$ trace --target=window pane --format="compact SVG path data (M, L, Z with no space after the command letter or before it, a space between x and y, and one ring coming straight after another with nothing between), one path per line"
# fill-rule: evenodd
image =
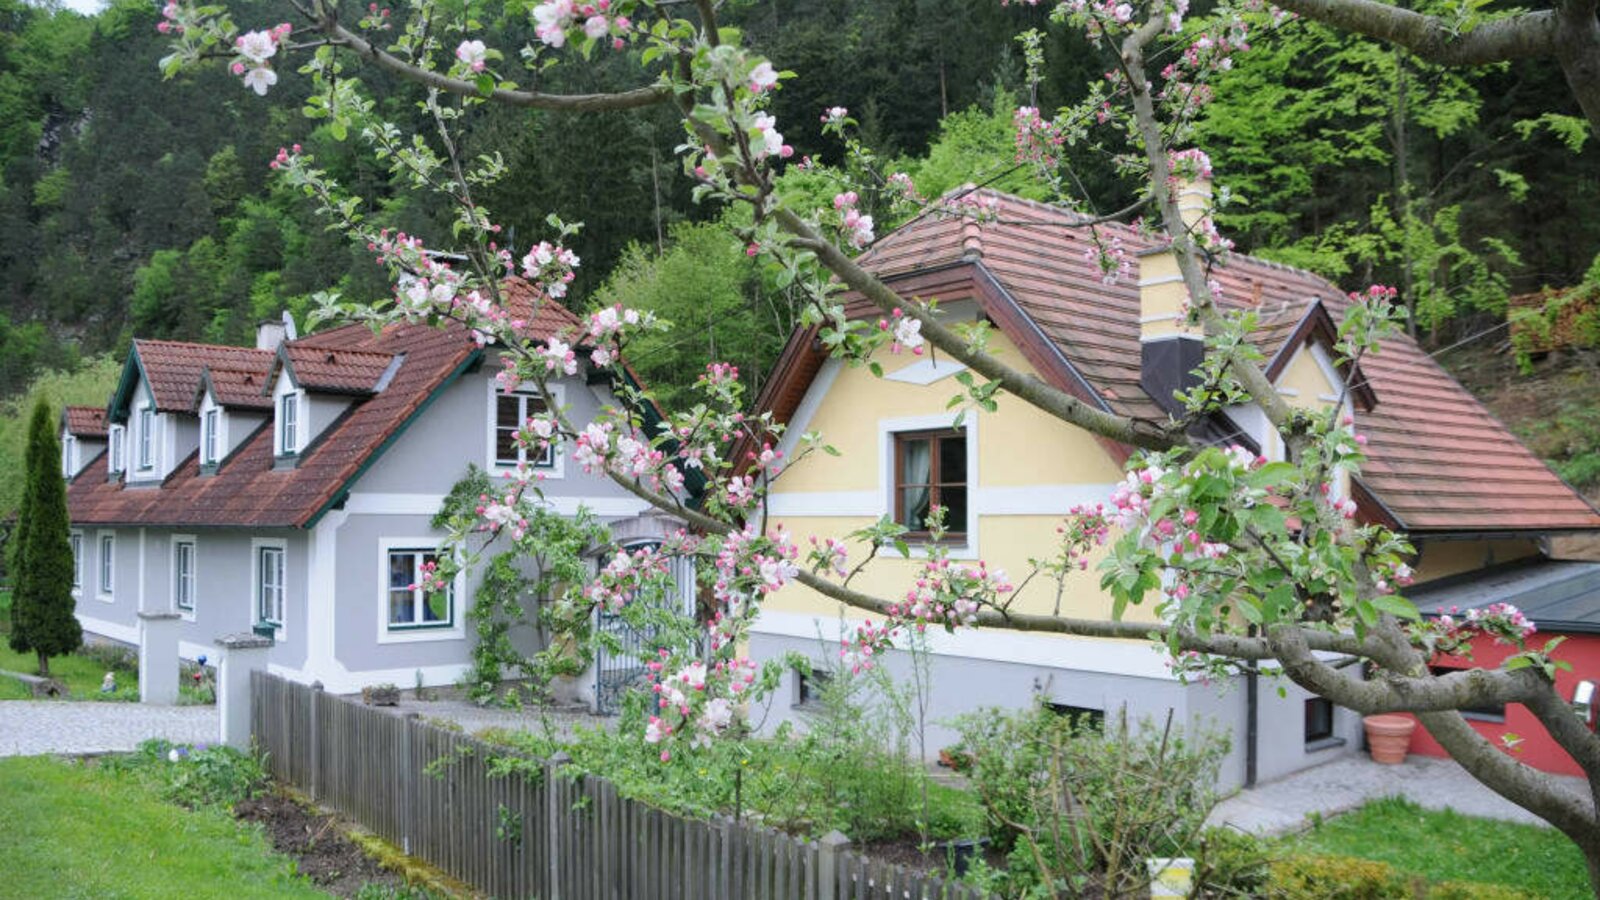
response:
M966 479L966 439L962 436L940 438L939 446L940 452L939 481L943 483L964 483Z
M516 431L496 428L496 436L495 457L496 461L515 465L519 460L519 449L516 443Z
M930 482L931 442L927 440L915 439L901 441L901 463L900 476L902 485L926 484Z
M522 411L521 398L517 395L498 394L496 401L496 425L500 428L516 430L522 423Z
M963 487L942 487L939 494L939 502L944 506L946 511L944 520L946 530L955 533L965 533L967 526L967 489Z
M409 552L391 552L388 557L388 588L409 590L414 586L416 579L414 568L414 556Z
M930 497L928 487L922 487L902 488L902 512L900 523L913 531L920 531L926 528L925 521L929 506Z
M389 616L388 620L391 625L406 625L413 624L415 620L415 594L409 590L390 590L389 595Z

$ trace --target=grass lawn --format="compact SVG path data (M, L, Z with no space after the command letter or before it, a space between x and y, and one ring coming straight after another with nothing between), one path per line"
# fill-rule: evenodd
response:
M126 670L117 672L119 691L109 698L99 692L107 667L104 662L81 655L73 654L60 657L52 657L50 661L51 676L67 684L71 696L75 699L100 699L137 700L137 674ZM0 670L31 674L37 673L37 660L33 654L14 653L4 642L0 640ZM0 677L0 699L25 699L31 696L27 687L15 679Z
M138 898L223 898L227 900L321 898L328 896L293 874L293 861L272 851L261 836L216 810L189 811L161 800L131 777L47 757L0 759L0 851L6 873L0 893L6 896L127 900Z
M1352 812L1335 818L1290 841L1292 848L1309 853L1349 856L1385 862L1404 873L1423 877L1431 881L1464 881L1503 885L1546 898L1571 898L1591 895L1583 856L1565 836L1553 829L1466 816L1452 811L1429 811L1399 797L1372 801Z

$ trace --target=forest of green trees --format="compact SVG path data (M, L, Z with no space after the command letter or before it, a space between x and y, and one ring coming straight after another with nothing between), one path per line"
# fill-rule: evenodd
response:
M221 71L163 82L157 3L121 0L91 18L50 5L0 0L0 399L14 397L43 371L78 370L86 359L122 353L132 336L247 342L256 321L285 309L301 314L317 290L376 300L388 290L370 255L324 230L302 198L273 182L266 164L279 146L300 142L383 223L426 235L448 234L441 212L388 184L389 174L351 141L342 143L283 101L259 98ZM1216 83L1199 135L1231 197L1220 223L1241 249L1318 271L1351 287L1379 281L1401 286L1421 339L1439 347L1503 318L1507 295L1581 281L1600 247L1598 156L1576 112L1555 64L1441 70L1381 45L1289 18L1266 33ZM696 205L673 153L683 134L666 108L621 115L553 114L491 107L469 124L466 149L501 147L511 173L484 198L516 247L536 239L550 211L585 225L574 246L585 262L569 299L576 307L622 298L689 325L695 342L637 348L644 377L668 386L715 353L758 379L789 328L791 306L713 220L725 212ZM1011 112L1020 103L1052 109L1078 97L1099 74L1076 36L1054 29L1048 41L1048 71L1036 97L1027 97L1017 32L1047 25L1045 9L956 0L735 0L729 14L763 53L800 74L775 98L774 111L799 153L838 162L819 132L822 107L848 105L873 150L913 175L925 195L977 179L1027 193L1022 173L1013 171ZM605 89L631 70L625 59L542 77L541 88L565 91ZM1075 174L1107 210L1121 206L1107 150L1071 157ZM389 85L387 115L401 121L419 115L406 88ZM235 7L240 19L278 21L284 13L261 0ZM814 175L787 177L785 189L825 191ZM277 91L304 97L305 80L287 71ZM518 17L497 25L509 34L528 25Z

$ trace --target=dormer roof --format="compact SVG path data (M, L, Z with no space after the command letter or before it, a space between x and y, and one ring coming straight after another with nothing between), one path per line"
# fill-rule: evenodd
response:
M202 371L200 383L197 390L197 400L209 392L214 402L225 408L259 411L272 411L272 399L264 392L270 381L267 371L218 368L208 366Z
M118 386L108 411L113 421L124 421L141 374L146 383L157 412L195 412L202 371L208 368L267 372L274 356L271 352L247 348L163 340L135 340Z
M393 376L392 370L402 359L393 353L374 350L362 350L309 343L305 341L288 342L280 347L274 365L274 378L279 371L285 372L296 388L325 393L368 395L374 393ZM273 387L269 384L263 388L263 393L270 393Z
M78 406L68 406L64 408L63 425L66 433L82 439L106 439L108 432L105 408Z

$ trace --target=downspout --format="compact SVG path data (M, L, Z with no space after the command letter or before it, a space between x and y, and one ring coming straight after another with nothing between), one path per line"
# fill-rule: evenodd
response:
M1259 673L1257 661L1250 659L1247 663L1246 680L1246 768L1244 788L1252 788L1257 784L1258 764ZM1249 629L1250 636L1255 636L1257 629L1252 625Z

